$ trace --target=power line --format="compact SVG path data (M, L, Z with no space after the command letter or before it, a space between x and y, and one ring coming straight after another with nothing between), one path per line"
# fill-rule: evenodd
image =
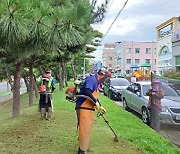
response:
M129 0L126 0L124 4L123 5L123 6L120 10L112 23L103 37L100 42L101 43L108 33L117 19L118 17L125 7L128 1Z

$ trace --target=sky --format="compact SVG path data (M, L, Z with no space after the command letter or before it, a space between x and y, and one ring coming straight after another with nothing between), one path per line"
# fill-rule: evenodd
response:
M95 60L102 60L102 54L103 46L106 43L112 43L124 41L156 41L156 30L155 28L162 23L173 17L177 17L180 16L180 0L128 0L127 4L123 10L120 14L108 33L101 43L103 45L99 47L97 49L92 55L95 56ZM118 13L121 9L126 0L109 0L108 10L103 21L103 22L96 24L92 25L94 29L99 31L105 35L108 29L111 25ZM97 0L97 3L100 4L106 0Z

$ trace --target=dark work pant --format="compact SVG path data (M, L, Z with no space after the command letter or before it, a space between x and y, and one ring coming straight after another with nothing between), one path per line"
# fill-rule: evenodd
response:
M40 108L46 108L51 107L51 98L50 94L40 94L40 101L39 99Z
M159 132L160 128L160 110L156 105L152 105L150 111L150 127L156 131Z

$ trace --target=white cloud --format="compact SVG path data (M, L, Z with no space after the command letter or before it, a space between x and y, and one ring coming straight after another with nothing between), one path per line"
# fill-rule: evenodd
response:
M121 13L106 36L103 40L102 43L112 43L118 41L155 41L156 37L155 27L169 19L175 16L179 16L180 4L179 6L180 2L179 0L168 1L170 0L129 0L123 11ZM105 34L117 15L119 10L121 9L123 5L126 0L109 0L109 6L112 2L112 5L105 17L103 23L99 24L93 25L94 28ZM102 57L102 47L101 47L97 49L97 50L93 55L99 58L100 57ZM100 4L105 1L103 0L98 0L98 3Z

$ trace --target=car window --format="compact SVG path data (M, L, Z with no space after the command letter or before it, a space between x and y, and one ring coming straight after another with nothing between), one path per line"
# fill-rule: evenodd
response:
M134 92L134 90L135 84L130 84L132 85L128 86L127 90L132 91L130 92Z
M164 96L179 96L179 95L174 89L169 86L165 84L163 84L162 87L164 91ZM150 85L142 85L143 91L143 95L145 95L146 97L146 93L150 87Z
M134 88L134 92L138 92L136 91L140 92L141 90L141 88L139 84L136 84Z
M164 91L164 96L179 96L179 95L174 89L169 86L165 84L162 86Z
M120 79L116 78L118 79L115 79L111 80L111 85L114 86L129 86L129 81L128 80Z
M146 93L150 87L150 85L142 85L142 87L143 95L146 96Z

